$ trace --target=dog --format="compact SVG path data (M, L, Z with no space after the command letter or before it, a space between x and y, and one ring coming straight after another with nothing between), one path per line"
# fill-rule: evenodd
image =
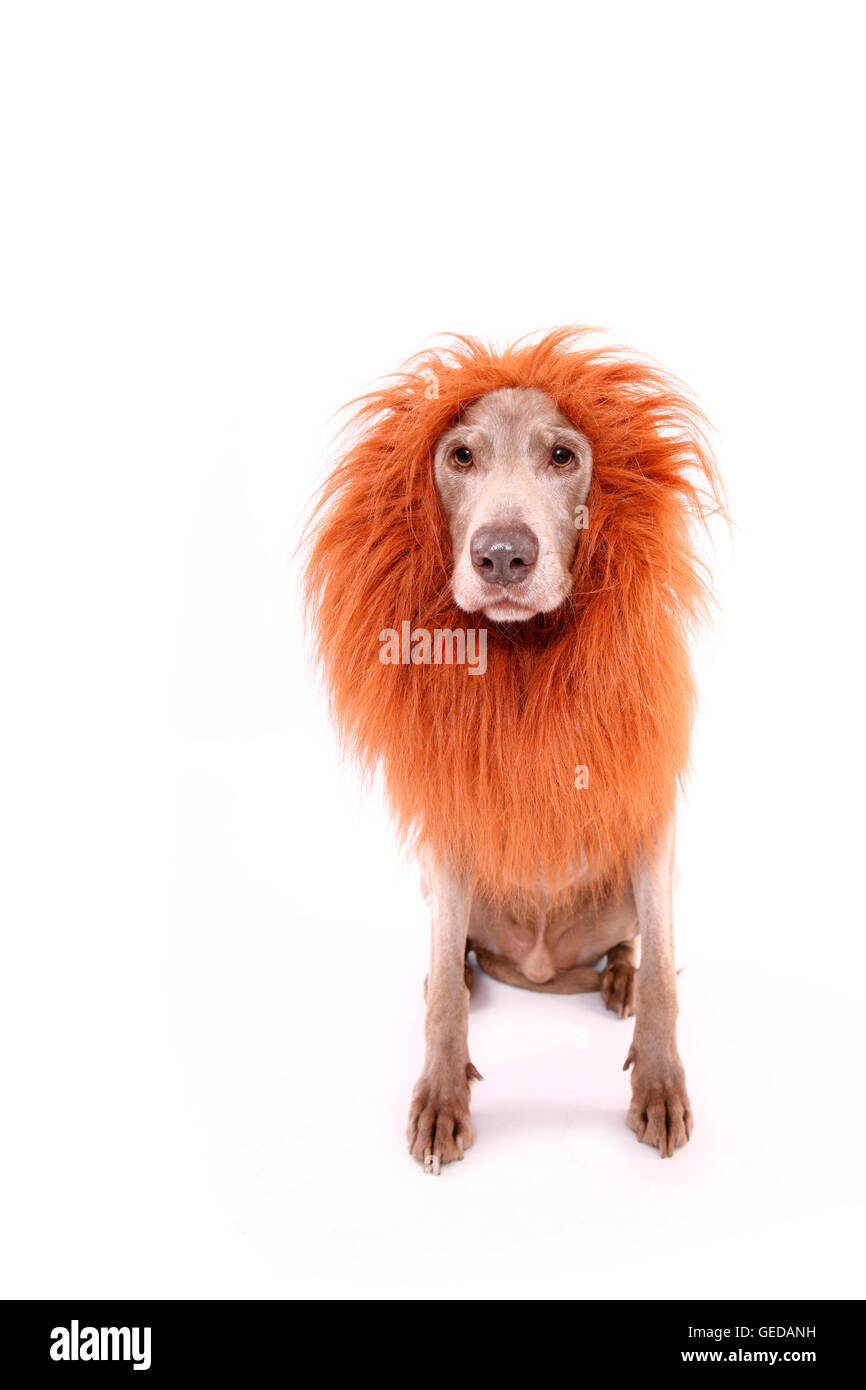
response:
M316 650L342 737L368 774L380 768L398 829L419 856L432 927L423 1066L410 1103L409 1152L433 1175L473 1144L469 1083L480 1077L468 1054L471 954L486 973L513 986L565 994L598 991L607 1008L636 1022L624 1069L632 1068L628 1124L639 1139L669 1158L692 1134L692 1111L676 1040L677 1007L672 915L676 799L687 768L695 692L689 657L690 631L707 610L710 588L695 549L694 523L723 508L723 494L703 417L685 388L650 361L599 340L592 330L571 327L498 350L464 336L422 354L356 404L347 437L315 507L308 533L304 594ZM459 659L473 637L484 642L484 666Z

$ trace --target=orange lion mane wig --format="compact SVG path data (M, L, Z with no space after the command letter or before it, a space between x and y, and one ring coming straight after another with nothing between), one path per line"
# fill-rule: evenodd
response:
M703 417L683 386L652 363L598 341L593 330L571 327L499 351L465 336L412 358L397 375L355 403L340 457L322 488L308 528L304 593L314 646L344 745L370 774L379 769L403 840L453 867L474 891L496 902L541 888L564 893L581 865L595 886L620 881L656 826L672 812L687 765L695 696L689 653L690 629L705 611L710 593L694 544L693 523L723 509L721 489ZM578 531L571 593L559 610L524 623L498 625L457 609L449 588L453 551L434 480L433 453L437 439L471 403L490 391L530 386L545 392L592 444L594 462L585 529ZM464 665L382 665L379 637L409 619L413 629L487 628L487 673L473 676ZM588 769L588 785L576 788L576 768Z

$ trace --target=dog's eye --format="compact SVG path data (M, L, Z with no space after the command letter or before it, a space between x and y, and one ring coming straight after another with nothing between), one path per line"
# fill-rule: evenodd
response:
M575 456L573 451L563 446L558 446L552 450L551 461L556 467L564 468L574 460Z
M464 446L460 446L453 451L452 458L455 464L460 468L466 469L472 465L473 461L473 457L470 449Z

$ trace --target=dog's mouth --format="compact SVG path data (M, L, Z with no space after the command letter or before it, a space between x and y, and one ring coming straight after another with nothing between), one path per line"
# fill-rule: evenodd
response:
M535 616L543 606L537 593L533 594L532 589L529 585L518 584L488 585L488 594L478 595L473 606L476 612L481 612L492 621L503 622L526 621Z

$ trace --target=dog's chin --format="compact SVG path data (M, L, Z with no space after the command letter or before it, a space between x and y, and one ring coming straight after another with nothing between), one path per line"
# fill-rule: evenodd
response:
M482 611L484 616L492 622L521 622L531 620L540 610L536 605L518 604L511 600L504 599L487 606Z
M568 592L545 596L528 593L523 595L503 586L499 592L491 595L471 593L463 594L455 589L455 601L464 612L483 615L487 620L497 623L514 623L527 622L535 617L553 612L561 606Z

